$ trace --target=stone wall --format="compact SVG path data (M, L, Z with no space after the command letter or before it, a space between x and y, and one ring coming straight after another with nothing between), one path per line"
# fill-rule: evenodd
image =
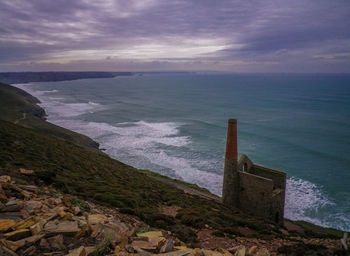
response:
M239 207L242 211L264 218L270 218L271 213L270 212L270 208L273 189L273 181L265 178L248 173L244 172L239 172L240 182L240 186Z

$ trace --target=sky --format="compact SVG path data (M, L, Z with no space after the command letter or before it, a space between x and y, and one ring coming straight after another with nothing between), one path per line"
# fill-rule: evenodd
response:
M221 0L60 0L0 0L0 72L13 71L162 71L175 70L198 71L249 72L334 73L350 73L350 0L344 0Z

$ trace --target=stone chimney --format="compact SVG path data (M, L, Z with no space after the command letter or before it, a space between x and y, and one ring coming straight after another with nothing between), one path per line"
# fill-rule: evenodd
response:
M226 145L225 162L223 183L222 198L223 204L229 207L238 207L239 201L239 179L237 167L238 159L237 136L237 119L229 119L228 122L227 138Z

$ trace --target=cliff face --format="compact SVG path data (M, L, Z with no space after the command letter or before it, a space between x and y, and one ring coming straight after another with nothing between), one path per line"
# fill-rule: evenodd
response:
M36 98L21 89L2 83L0 83L0 120L4 120L39 132L43 134L48 134L64 140L69 141L82 146L90 148L98 149L99 144L88 137L55 125L45 121L46 114L43 108L42 108L36 104L41 102Z

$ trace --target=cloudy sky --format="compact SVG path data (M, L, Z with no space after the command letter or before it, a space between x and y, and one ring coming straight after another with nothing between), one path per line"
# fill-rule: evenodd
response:
M350 0L230 0L53 0L0 0L0 71L77 71L97 70L112 71L209 70L240 72L350 72Z

